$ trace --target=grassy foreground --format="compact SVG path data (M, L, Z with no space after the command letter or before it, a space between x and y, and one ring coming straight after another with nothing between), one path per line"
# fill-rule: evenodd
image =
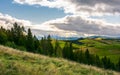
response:
M0 75L120 75L120 73L108 70L101 69L96 67L86 65L77 63L70 61L60 58L53 58L37 54L30 53L26 52L24 52L10 48L2 46L0 46Z

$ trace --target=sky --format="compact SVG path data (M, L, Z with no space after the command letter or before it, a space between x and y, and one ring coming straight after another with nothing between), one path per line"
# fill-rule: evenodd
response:
M49 34L55 36L67 37L71 37L96 36L105 36L120 37L120 1L118 0L0 0L0 26L2 26L6 28L11 28L13 23L17 22L19 25L23 25L26 29L31 28L31 29L33 33L34 34L39 37L40 36L48 35Z

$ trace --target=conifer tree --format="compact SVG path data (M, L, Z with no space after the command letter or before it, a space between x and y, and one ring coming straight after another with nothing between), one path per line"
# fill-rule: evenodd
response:
M40 43L40 47L42 55L43 54L45 54L44 49L44 38L42 36Z
M95 60L95 65L99 67L102 67L102 63L98 55L97 54L94 60Z
M74 52L74 60L80 63L83 63L85 61L84 52L83 54L82 50Z
M105 69L111 69L115 66L114 65L113 63L111 63L110 59L105 56L102 58L103 66Z
M73 50L72 43L70 43L66 42L64 47L63 50L63 57L69 59L73 60Z
M120 73L120 57L116 66L117 67L117 71L119 71Z
M88 48L85 52L85 62L83 63L90 64L89 60L90 62L90 54Z
M17 23L14 23L13 26L13 28L11 28L11 33L12 37L11 35L12 39L11 37L12 41L14 41L14 43L18 45L22 45L24 43L21 43L22 38L23 40L24 34L23 36L24 27L20 27Z
M64 58L68 58L68 43L66 42L62 51L63 56Z
M54 51L54 56L58 57L62 57L62 48L61 48L59 43L56 39Z
M52 56L53 54L53 46L51 42L51 37L52 36L48 35L46 43L47 47L48 55Z
M5 44L7 42L7 38L8 38L5 32L1 29L0 30L0 44Z
M72 60L73 60L73 47L71 42L69 45L69 49L68 54L69 52L69 57L68 58Z
M34 46L35 52L41 53L39 52L41 51L39 45L40 47L40 43L36 36L34 34Z
M27 39L26 44L26 46L27 50L31 52L35 52L34 49L34 42L33 37L31 31L31 29L28 29Z

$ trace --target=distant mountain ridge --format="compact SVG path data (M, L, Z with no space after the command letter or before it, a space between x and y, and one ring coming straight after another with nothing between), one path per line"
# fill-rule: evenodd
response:
M96 38L109 39L120 39L120 37L116 37L108 36L94 36L82 37L84 36L80 37L68 37L56 36L51 36L51 38L59 40L79 40L85 38L90 38L95 39ZM38 39L41 39L43 37L39 36L38 35Z

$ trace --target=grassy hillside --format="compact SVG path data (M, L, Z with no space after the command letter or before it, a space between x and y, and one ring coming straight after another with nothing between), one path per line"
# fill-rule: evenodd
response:
M116 63L118 60L120 56L120 40L110 40L96 39L83 39L85 40L81 40L79 41L83 43L82 47L83 46L88 47L90 49L91 53L97 54L97 55L101 56L101 57L106 55L108 57L114 62Z
M102 39L100 38L92 39L87 38L85 39L73 41L73 46L74 46L76 50L83 50L83 51L87 49L87 47L92 54L96 54L100 56L101 57L106 56L110 58L112 62L113 60L114 63L118 62L118 60L120 56L120 40L115 39L109 40L111 39L107 40L109 39ZM61 46L65 45L64 44L64 42L62 41L60 41Z
M10 48L2 46L0 46L0 75L120 75L120 73L119 73L112 71L102 69L91 66L80 64L70 61L62 59L63 58L54 58L48 57L41 55L25 52L24 52Z

